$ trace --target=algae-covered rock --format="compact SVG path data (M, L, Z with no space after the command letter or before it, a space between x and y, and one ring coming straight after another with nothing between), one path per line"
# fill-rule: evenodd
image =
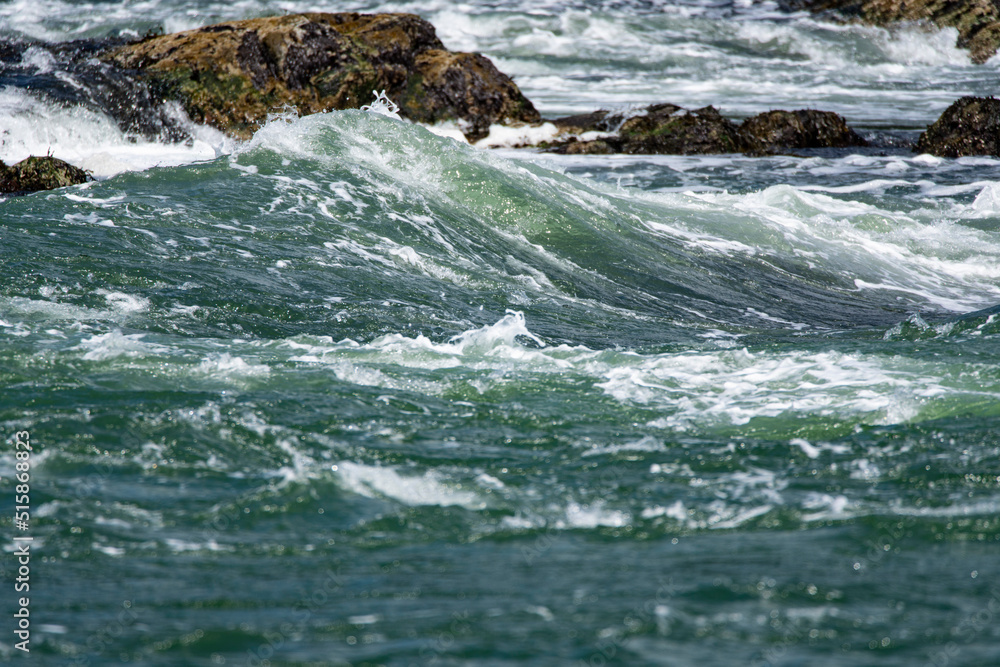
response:
M957 28L959 35L957 46L969 49L972 60L977 63L983 63L995 54L1000 43L1000 5L994 0L790 0L784 3L790 9L806 8L815 12L833 11L846 18L861 21L868 24L885 27L896 23L915 22L927 22L941 28L950 27Z
M559 153L591 154L602 153L651 154L703 154L740 152L746 148L736 125L721 116L715 108L710 106L691 111L669 103L653 105L625 113L613 113L606 110L558 119L551 121L567 135L567 140L559 143L550 150ZM598 133L589 139L587 133Z
M465 122L465 134L470 141L476 141L488 135L490 124L501 122L537 122L541 119L534 107L507 76L497 70L490 60L480 54L451 52L441 49L431 49L417 56L405 92L398 93L401 114L415 121L431 123L444 119L458 119Z
M38 157L31 156L10 167L0 161L0 193L25 193L53 189L86 182L90 179L85 171L52 156Z
M303 115L335 109L356 108L372 100L372 90L383 90L400 105L400 115L430 123L445 120L459 121L472 141L486 135L492 123L538 121L538 113L513 82L481 55L447 52L431 24L412 14L309 13L228 22L188 31L151 38L111 50L103 57L111 63L137 71L168 99L178 99L192 119L247 139L270 113L290 106Z
M648 106L646 114L627 119L618 131L623 144L621 152L633 154L700 154L741 152L745 147L736 125L724 117L712 106L690 111L668 104Z
M641 154L704 154L742 152L753 155L765 155L785 149L866 146L867 142L848 126L844 118L835 113L815 110L769 111L750 118L738 127L711 106L691 111L673 104L659 104L618 114L605 110L550 120L562 133L555 142L540 146L553 152L571 154L597 154L618 153Z
M774 110L759 114L744 121L738 130L745 144L761 152L772 152L787 148L815 148L865 146L867 142L848 126L844 118L836 113L809 109L792 111Z
M1000 100L993 98L963 97L948 107L938 120L919 136L916 148L917 152L928 153L943 157L958 157L970 155L1000 155Z

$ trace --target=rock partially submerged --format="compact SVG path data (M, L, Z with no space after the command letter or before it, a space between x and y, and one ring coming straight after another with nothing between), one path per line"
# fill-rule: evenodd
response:
M32 97L39 96L65 108L80 107L109 115L124 133L131 136L141 136L153 141L178 142L187 140L190 135L183 122L172 109L145 84L129 72L100 61L97 56L126 42L119 37L103 39L84 39L58 43L0 38L0 79L15 87L25 86Z
M769 154L788 149L863 146L868 143L849 127L844 119L835 113L812 110L770 111L748 119L740 127L725 118L712 106L691 111L672 104L659 104L625 113L612 113L603 109L592 113L556 119L551 121L562 133L563 139L549 142L541 146L557 153L580 154L617 153L636 154L705 154L742 152L752 154Z
M192 120L213 126L239 138L248 138L271 113L290 106L303 115L336 109L357 108L372 99L372 90L384 90L400 107L401 116L422 122L456 121L472 142L487 135L491 123L538 122L538 112L508 77L500 72L481 54L447 52L431 24L412 14L309 13L222 23L189 31L154 37L114 49L105 55L105 60L138 73L167 99L178 99Z
M553 152L574 154L589 153L664 154L704 154L738 152L744 148L737 126L723 117L711 106L691 111L672 104L656 104L645 108L625 113L613 113L603 110L587 114L557 119L550 121L568 137L566 141L559 143L552 148Z
M515 141L561 153L688 154L744 153L754 155L804 148L862 146L867 144L837 114L813 110L769 111L737 125L712 106L691 110L665 103L619 113L603 110L542 123L539 113L513 82L481 54L450 52L444 48L431 24L412 14L308 13L221 23L178 33L148 37L134 43L99 46L89 43L65 49L70 66L94 68L105 80L114 82L114 94L94 101L128 129L146 130L134 120L180 104L193 121L213 126L237 138L249 138L271 113L292 109L302 115L338 109L357 108L372 100L372 91L381 90L399 106L400 116L421 123L455 122L470 142L486 145ZM160 139L185 139L181 116L172 112L152 126ZM493 141L489 130L499 127L500 142Z
M0 160L0 193L11 194L20 194L69 186L90 181L88 174L83 170L51 156L39 157L32 156L23 160L12 166L8 166Z
M634 154L700 154L737 152L744 149L737 126L722 116L715 107L709 106L689 111L671 104L648 106L647 113L627 119L620 127L619 134L623 142L622 152Z
M906 22L927 22L941 28L952 27L957 29L959 34L957 46L968 49L973 62L983 63L995 54L1000 44L1000 3L991 0L792 0L785 3L791 9L806 8L815 12L833 11L844 17L883 27Z
M770 153L786 149L809 148L836 148L869 145L866 141L848 126L844 118L836 113L808 109L791 111L777 110L769 111L747 119L739 128L740 134L746 144L753 146L755 151Z
M522 145L533 145L564 153L683 154L735 153L764 154L795 148L865 145L837 114L809 110L769 112L738 126L711 106L689 110L673 104L658 104L626 112L601 111L552 121L543 127L539 113L513 82L481 54L450 52L444 48L431 24L412 14L365 14L349 13L309 13L227 22L178 33L148 37L134 43L110 45L100 55L101 63L91 57L95 45L69 49L71 65L95 69L133 102L123 104L118 93L106 100L105 109L127 129L147 130L134 119L154 116L173 101L195 122L210 125L238 138L248 139L272 113L290 109L302 115L332 110L357 108L372 100L372 91L381 90L398 105L400 116L421 123L455 122L471 143L488 137L492 126L530 126ZM157 138L180 139L184 127L171 125L174 113L150 125L159 129Z
M916 151L952 158L971 155L1000 155L1000 100L994 98L964 97L951 104L936 122L920 135L916 147Z

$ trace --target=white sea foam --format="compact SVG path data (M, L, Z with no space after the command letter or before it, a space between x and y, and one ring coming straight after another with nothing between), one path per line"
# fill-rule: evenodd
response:
M390 374L370 367L366 364L341 361L332 365L331 369L338 380L350 384L402 391L416 392L427 395L440 395L448 389L449 385L443 382L439 382L413 377L408 374Z
M970 212L974 217L1000 217L1000 182L992 182L985 184L971 205Z
M668 507L658 506L648 507L641 512L642 519L654 519L660 517L667 517L683 524L687 522L688 518L688 512L682 500L678 500Z
M212 355L205 359L194 369L195 373L206 375L214 379L239 380L255 377L263 377L270 374L270 367L265 364L250 363L238 356L234 356L227 352L217 355Z
M744 349L706 354L695 353L641 358L636 363L611 366L604 371L605 379L596 385L619 401L660 407L665 414L652 422L657 426L684 431L696 425L702 427L711 423L741 425L755 418L795 414L857 419L871 423L898 423L916 418L925 399L940 392L939 377L934 371L872 357L834 352L811 353L793 352L774 356L764 353L753 354ZM810 446L802 448L808 454L816 451Z
M737 527L769 512L773 509L772 505L766 504L746 509L740 508L719 506L709 520L704 522L710 529L731 529Z
M385 90L380 91L372 91L375 98L371 104L361 106L359 110L380 115L397 120L402 120L398 113L399 107L386 94Z
M970 502L965 504L957 503L939 507L915 507L897 506L893 508L893 513L905 516L932 517L966 517L977 516L994 517L1000 510L1000 498L995 497L974 502Z
M462 489L460 485L450 484L441 478L440 473L433 471L403 475L391 466L368 465L344 461L334 465L333 469L339 481L350 491L369 497L378 497L387 498L411 506L432 505L443 506L460 506L469 509L481 509L486 506L485 502L473 492Z
M560 131L553 123L545 123L537 126L530 125L510 126L496 124L491 125L488 136L476 142L475 146L482 148L509 147L523 145L532 145L547 141L551 141L560 135Z
M128 357L142 357L166 353L170 349L164 346L144 341L145 334L132 334L124 335L119 330L103 334L91 336L80 343L76 349L87 350L83 356L84 360L102 361L123 356Z
M21 63L22 67L33 70L39 74L45 74L51 72L55 64L55 57L48 51L36 46L30 46L23 54Z
M38 321L44 324L56 322L80 323L107 318L109 312L105 311L47 300L31 299L23 297L0 298L0 314L8 323L9 328L26 320L33 321Z
M106 545L95 542L91 545L93 549L112 557L118 557L122 556L127 552L124 548L112 546L113 545Z
M887 37L880 41L880 46L887 57L895 63L906 66L918 65L971 65L971 59L968 51L957 46L959 36L957 28L928 29L902 26L887 33ZM890 70L901 77L907 73L905 69Z
M631 523L631 513L619 510L607 509L600 500L589 504L582 504L575 502L571 502L566 506L564 518L557 520L555 524L556 528L581 528L590 529L600 527L622 527Z
M441 395L454 381L485 391L504 378L502 373L527 369L534 373L591 377L595 387L619 401L654 408L662 413L651 422L654 426L682 431L714 425L742 425L755 418L796 415L855 420L863 423L886 424L919 420L934 397L972 393L985 396L1000 396L1000 387L968 382L934 363L853 353L790 351L780 353L756 352L719 346L712 350L651 355L591 350L582 346L547 346L530 331L522 313L511 312L495 324L468 331L442 343L421 336L385 335L363 345L353 341L291 340L281 343L292 351L291 361L327 364L339 380L357 384ZM586 455L658 449L660 442L644 439L633 444L593 445ZM415 377L400 370L406 368L435 369L462 368L464 372L448 376ZM820 451L841 451L835 446L798 439L791 442L812 458Z
M162 543L171 551L175 553L182 553L206 551L214 552L231 551L235 551L234 547L221 545L213 539L208 540L204 542L198 542L174 538L165 538Z
M802 502L802 507L806 510L811 510L803 515L803 520L808 522L815 521L837 519L842 519L848 516L851 503L845 495L834 495L823 493L810 492Z
M619 454L623 452L650 452L663 451L665 448L663 443L659 440L650 436L648 436L635 441L621 444L605 445L590 445L588 449L581 454L585 457L612 454Z
M456 121L442 121L432 125L424 125L428 131L438 136L452 139L462 144L468 143L462 127Z
M523 359L527 357L535 358L534 350L527 349L515 340L520 336L543 348L546 344L527 329L523 313L509 310L507 315L495 324L464 332L443 343L436 343L423 336L411 338L396 333L380 337L363 347L379 352L379 358L405 365L416 364L426 368L437 368L455 366L462 362L461 357L474 357L464 362L474 364L477 359L503 358ZM559 362L553 358L553 363Z
M61 107L34 97L20 90L5 87L0 93L0 158L10 165L32 155L53 155L90 172L97 178L106 178L125 171L139 171L159 166L171 166L212 159L233 149L234 142L215 130L183 121L195 137L191 144L148 141L123 133L111 119L103 114L80 107ZM173 113L181 115L180 107L175 107Z
M992 206L992 186L985 184L980 204L973 204L967 213L959 206L952 219L942 218L939 211L902 212L886 210L867 203L849 201L787 185L775 186L748 195L708 194L691 195L699 200L743 212L746 216L737 227L729 216L707 217L698 208L702 225L718 220L718 226L707 227L706 247L726 252L754 250L757 255L795 256L808 265L835 267L844 275L853 276L855 285L862 290L887 290L908 294L948 310L966 312L986 307L1000 301L1000 244L991 233L956 224L961 216L980 217ZM699 241L700 234L653 224L650 228ZM682 198L672 195L659 197L660 201L691 208ZM724 237L726 244L713 243L711 236Z
M609 350L597 351L581 346L545 346L530 332L521 313L511 313L494 325L471 330L446 342L434 342L423 336L384 335L364 345L351 341L289 340L280 344L292 350L291 361L327 364L339 380L362 385L441 395L456 381L484 392L504 379L505 373L529 369L532 374L591 378L595 388L625 404L644 406L659 413L649 424L674 431L744 425L757 418L795 416L855 420L861 423L890 424L919 420L940 396L1000 397L1000 387L971 380L967 372L957 375L933 362L832 351L751 352L746 349L721 349L649 355ZM658 451L664 446L658 439L646 438L631 443L587 444L583 456ZM792 437L789 443L813 459L823 452L844 453L843 446ZM404 368L436 369L461 368L464 372L432 378L412 377Z
M109 306L115 311L121 314L126 315L143 312L149 309L150 302L147 298L135 295L119 292L110 292L106 290L100 289L95 292L104 296Z

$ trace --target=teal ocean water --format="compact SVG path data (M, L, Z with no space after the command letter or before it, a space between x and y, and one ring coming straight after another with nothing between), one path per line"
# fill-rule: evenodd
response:
M44 147L96 172L92 184L0 200L0 502L4 540L0 655L5 662L46 665L996 665L1000 656L1000 158L939 159L902 146L961 94L986 92L999 64L971 65L945 34L833 26L765 4L579 2L516 7L404 3L321 7L293 2L220 4L162 1L129 3L15 2L0 9L2 35L21 49L0 90L0 157L9 163ZM876 146L771 157L561 156L468 146L413 124L362 110L273 119L245 144L201 128L180 145L124 133L96 109L23 84L69 78L46 43L166 26L168 31L266 12L346 9L412 10L433 21L450 48L483 50L516 78L544 114L654 101L715 105L733 117L774 108L818 107L843 112ZM15 433L31 437L31 654L16 650ZM760 85L733 84L753 71Z

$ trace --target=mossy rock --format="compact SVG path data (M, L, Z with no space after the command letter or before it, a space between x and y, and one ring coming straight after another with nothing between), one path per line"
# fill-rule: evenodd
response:
M154 37L113 49L103 56L107 61L133 71L151 83L164 99L178 99L193 120L211 125L239 138L249 138L271 113L291 106L302 115L338 109L357 108L372 101L372 90L383 90L400 105L400 115L422 122L459 121L473 140L485 135L492 123L536 122L540 115L510 79L482 55L446 51L431 24L412 14L307 13L223 23L194 30Z
M724 117L712 106L690 111L670 104L648 106L647 113L625 120L618 132L622 142L621 152L633 154L706 154L739 152L745 149L736 125Z
M476 141L488 135L490 125L499 121L529 123L539 122L541 118L530 101L525 98L515 84L498 70L487 58L479 54L450 52L442 49L431 49L415 57L413 72L407 84L406 92L399 95L400 113L416 121L430 123L449 118L460 119L467 125L464 131L469 141Z
M1000 156L1000 100L994 98L962 97L947 108L940 118L921 134L916 145L916 151L951 158L973 155L989 155Z
M785 5L794 10L805 8L815 12L833 12L847 19L860 21L867 24L885 27L895 24L925 22L941 28L953 27L957 29L959 34L957 46L969 49L973 62L984 63L997 52L1000 41L1000 3L992 0L786 0Z
M764 153L778 151L782 149L866 146L867 142L846 124L846 120L836 113L807 109L794 111L774 110L760 114L745 120L739 129L743 142L751 150Z
M11 194L19 194L52 189L83 183L90 180L87 172L64 161L50 156L38 157L32 156L9 167L0 160L0 193Z
M716 108L710 106L691 111L673 104L663 103L621 113L613 113L607 110L555 119L550 121L569 137L550 150L557 153L586 154L624 153L631 154L704 154L740 152L746 149L735 124L721 116ZM589 132L597 132L607 135L593 140L581 141L578 136Z

